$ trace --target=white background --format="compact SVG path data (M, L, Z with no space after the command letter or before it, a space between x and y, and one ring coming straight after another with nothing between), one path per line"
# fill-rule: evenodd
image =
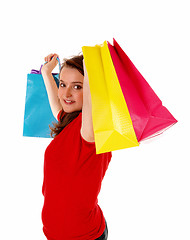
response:
M26 138L22 136L27 74L32 69L38 69L44 61L44 57L50 53L58 53L61 59L80 52L82 46L100 44L107 40L111 43L114 37L158 95L164 104L179 122L151 142L143 143L138 147L114 151L112 159L102 184L102 188L99 197L99 203L108 222L109 240L171 240L190 240L190 234L190 166L189 125L190 115L189 111L190 95L189 75L190 57L190 26L189 1L164 0L102 1L39 1L12 1L3 1L0 8L1 38L0 50L1 56L1 78L0 97L1 121L0 125L1 133L0 182L0 239L5 240L17 239L22 240L45 240L42 230L41 211L43 204L42 186L43 176L43 154L51 139Z

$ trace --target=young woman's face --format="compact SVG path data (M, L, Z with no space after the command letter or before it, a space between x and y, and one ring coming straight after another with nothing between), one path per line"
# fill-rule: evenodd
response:
M75 68L63 67L60 74L60 82L58 91L58 95L59 99L64 111L68 113L75 112L73 111L78 111L82 110L83 100L83 82L84 76L76 69ZM73 102L65 102L70 100Z

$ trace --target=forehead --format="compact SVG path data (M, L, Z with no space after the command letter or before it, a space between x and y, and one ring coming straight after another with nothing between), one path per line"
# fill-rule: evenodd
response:
M84 76L75 68L64 67L61 71L60 76L60 81L68 82L72 82L75 81L83 83L83 80Z

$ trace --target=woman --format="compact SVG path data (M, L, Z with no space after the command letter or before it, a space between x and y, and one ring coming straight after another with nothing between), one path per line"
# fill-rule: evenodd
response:
M72 239L79 240L107 240L108 234L107 224L103 212L99 206L97 198L101 188L102 181L112 156L111 152L100 154L96 154L93 129L92 118L91 98L88 78L83 57L83 55L78 55L68 59L64 59L59 76L59 87L58 89L51 73L58 63L57 58L58 54L51 54L44 58L47 63L42 68L42 74L47 91L49 100L53 115L57 118L58 123L54 123L54 127L51 127L51 134L54 138L46 149L44 156L44 178L42 191L44 196L44 204L42 212L43 231L48 240L68 240Z

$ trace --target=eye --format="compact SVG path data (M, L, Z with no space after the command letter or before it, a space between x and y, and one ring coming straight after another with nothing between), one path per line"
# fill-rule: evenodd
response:
M80 89L83 88L79 85L75 85L75 87L79 87L76 89Z
M65 84L61 83L59 85L60 87L64 87L62 86Z
M74 87L76 90L80 90L82 87L79 85L74 85ZM64 83L60 83L59 86L61 87L65 87L65 84Z

